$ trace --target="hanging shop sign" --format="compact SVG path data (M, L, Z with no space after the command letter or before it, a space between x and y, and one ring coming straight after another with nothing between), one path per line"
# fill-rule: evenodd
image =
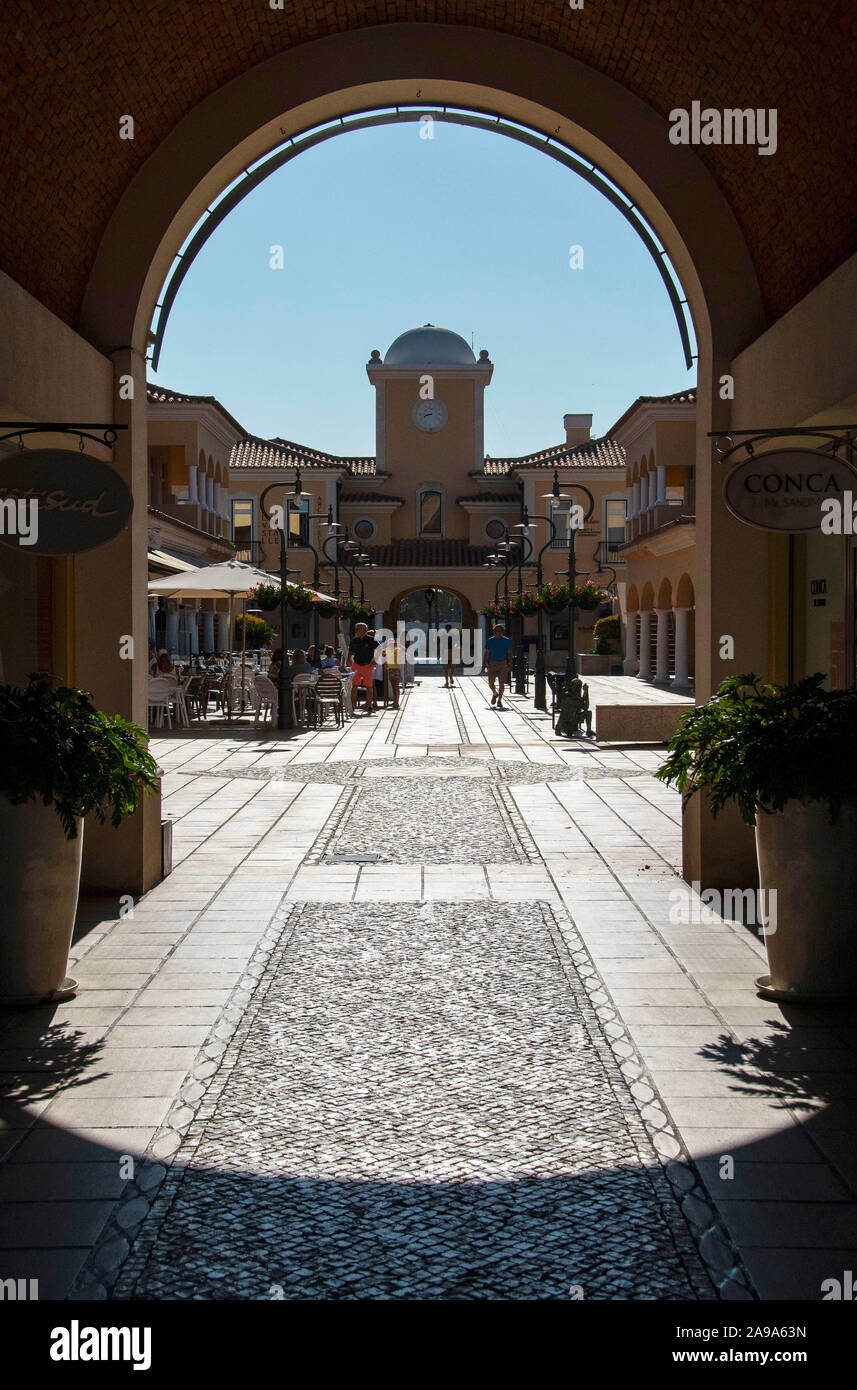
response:
M133 509L133 498L125 482L111 466L82 452L59 449L20 451L0 461L0 542L34 554L51 555L71 555L98 547L118 535L128 523Z
M843 500L845 493L857 490L857 473L843 461L826 452L803 449L792 449L755 454L742 462L729 473L724 484L724 501L729 511L740 520L762 529L788 534L821 531L822 505L827 499Z

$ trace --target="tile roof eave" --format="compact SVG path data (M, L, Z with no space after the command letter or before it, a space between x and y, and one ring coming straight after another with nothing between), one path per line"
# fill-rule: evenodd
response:
M156 405L184 405L203 404L212 406L218 410L225 420L229 423L239 436L246 436L246 430L225 408L215 396L197 396L191 394L171 391L147 382L146 387L147 402Z

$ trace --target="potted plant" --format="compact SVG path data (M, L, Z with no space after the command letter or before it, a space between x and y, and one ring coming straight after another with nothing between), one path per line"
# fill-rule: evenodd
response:
M824 676L818 673L783 687L762 684L753 673L725 680L711 700L684 715L657 777L678 787L685 801L703 789L714 817L729 802L735 802L744 821L755 828L760 884L769 908L765 929L769 974L756 982L762 994L777 999L823 1001L857 994L857 689L824 691Z
M36 1003L62 992L78 897L82 850L82 819L90 813L117 826L137 807L141 794L158 789L158 768L147 750L147 737L143 730L117 716L108 716L94 707L87 692L54 685L46 675L30 675L27 687L0 686L0 894L3 906L0 934L0 1001L7 1003Z
M614 642L619 640L621 634L620 627L620 619L617 614L599 618L594 624L593 633L596 645L594 650L601 655L609 655L615 651Z
M274 629L262 619L252 614L246 614L246 640L244 644L247 650L252 650L269 645L274 633ZM243 614L236 617L235 624L236 643L240 642L242 637L242 630L245 625L245 618Z
M614 643L620 636L620 620L618 616L612 615L598 619L594 624L593 633L595 643L588 653L581 653L578 658L580 675L609 675L612 663L611 658L615 651Z

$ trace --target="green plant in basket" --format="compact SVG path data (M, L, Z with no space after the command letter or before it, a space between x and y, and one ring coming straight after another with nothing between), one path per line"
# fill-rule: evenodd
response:
M14 806L37 799L47 806L53 804L68 840L77 838L77 818L93 813L102 823L109 817L114 827L136 810L142 794L158 790L158 767L149 753L147 734L135 724L96 709L88 692L54 684L45 674L30 674L27 687L0 686L0 790Z
M733 800L746 824L755 825L758 815L782 810L788 800L827 801L834 819L844 797L857 793L857 689L825 691L821 672L781 687L764 684L752 673L727 679L708 701L685 714L668 746L668 756L656 775L660 780L675 784L686 803L694 794L705 789L713 816Z

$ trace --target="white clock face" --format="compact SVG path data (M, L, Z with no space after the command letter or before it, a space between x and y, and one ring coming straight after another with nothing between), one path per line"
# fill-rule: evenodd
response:
M446 424L448 417L448 412L444 403L438 399L421 400L416 403L412 411L412 417L417 427L424 432L431 433L439 431Z

